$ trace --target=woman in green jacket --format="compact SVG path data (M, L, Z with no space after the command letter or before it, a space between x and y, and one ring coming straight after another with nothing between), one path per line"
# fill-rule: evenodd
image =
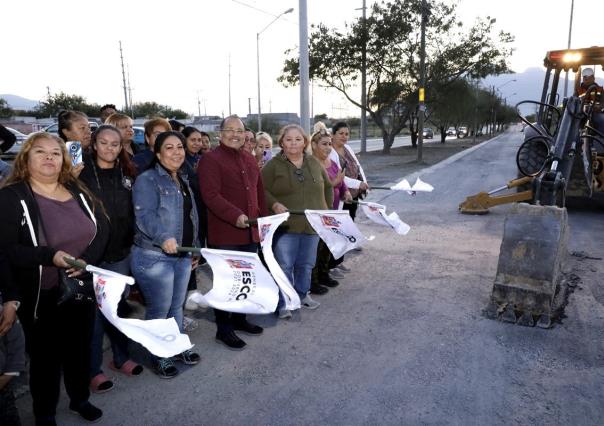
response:
M262 175L268 207L276 214L283 213L289 210L326 210L333 204L333 189L325 169L314 157L306 152L309 144L309 139L300 126L292 124L285 126L281 131L277 142L283 150L267 163L262 170ZM281 267L292 283L301 299L303 306L309 309L316 309L320 304L312 299L308 294L311 282L311 274L316 260L317 246L319 238L303 214L293 214L283 226L275 234L273 247L275 256ZM283 302L280 295L279 308L279 318L291 318L291 312L282 308Z

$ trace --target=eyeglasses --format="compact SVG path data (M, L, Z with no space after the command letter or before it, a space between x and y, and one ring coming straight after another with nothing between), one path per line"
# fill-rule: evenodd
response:
M304 177L303 170L301 169L296 169L294 172L299 182L304 182Z
M234 133L238 135L240 135L246 131L242 129L232 129L226 128L228 129L222 129L219 131L226 133Z

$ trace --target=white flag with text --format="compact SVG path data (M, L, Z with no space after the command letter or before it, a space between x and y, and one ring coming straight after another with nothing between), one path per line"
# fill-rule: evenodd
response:
M274 279L277 284L285 302L284 308L288 310L295 310L300 308L301 304L299 296L291 284L289 280L275 259L272 249L273 236L279 225L289 218L289 213L284 213L265 217L261 217L257 219L262 251L265 261Z
M361 207L366 216L372 221L378 224L390 227L396 232L401 235L406 235L410 229L409 225L401 221L397 213L393 212L386 214L386 207L380 204L368 202L360 202Z
M134 284L134 278L89 265L85 268L92 273L97 303L100 310L110 323L132 340L141 344L154 355L165 358L179 354L193 347L187 335L181 333L174 318L163 319L145 320L118 317L117 308L126 285Z
M256 253L203 248L201 252L213 271L213 287L209 292L202 296L207 305L223 311L249 314L266 314L275 312L278 301L278 288L273 278L261 262Z
M355 248L362 246L367 240L354 223L351 218L348 211L336 210L305 210L305 214L310 224L327 246L335 258L338 259L347 252Z

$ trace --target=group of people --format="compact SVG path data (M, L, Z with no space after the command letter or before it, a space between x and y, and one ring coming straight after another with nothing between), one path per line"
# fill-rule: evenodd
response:
M145 147L133 143L133 119L107 106L103 109L104 123L92 134L87 115L76 111L62 111L58 116L59 136L43 132L32 134L24 143L0 189L0 255L2 310L0 321L0 338L19 325L18 316L24 332L26 349L30 362L30 388L37 425L54 425L62 371L71 409L90 422L99 419L103 412L88 401L90 392L107 392L115 385L102 370L104 334L110 339L112 352L109 368L127 376L139 376L145 368L129 356L129 339L106 320L94 303L76 299L64 300L65 282L73 278L88 283L90 277L70 261L75 260L134 277L145 305L145 320L175 318L181 332L185 332L184 308L188 293L197 289L195 269L204 259L181 248L202 247L258 253L259 235L253 219L290 210L347 208L354 219L357 204L347 203L362 196L368 188L364 173L353 151L347 146L349 127L340 121L330 131L319 122L310 138L298 124L283 126L277 141L281 151L273 156L270 134L248 130L238 116L225 117L220 126L219 144L212 149L208 133L161 118L150 119L144 124ZM298 293L304 308L315 309L321 304L312 297L340 284L329 274L343 259L334 259L303 215L291 215L274 236L273 254ZM216 341L235 351L247 346L237 333L262 334L263 328L248 321L246 315L216 310ZM169 359L150 355L152 368L160 378L172 378L179 374L178 363L193 365L201 362L198 352L189 349ZM66 141L79 141L84 160L74 166L66 147ZM275 313L284 320L292 316L281 298ZM127 313L126 292L119 307Z

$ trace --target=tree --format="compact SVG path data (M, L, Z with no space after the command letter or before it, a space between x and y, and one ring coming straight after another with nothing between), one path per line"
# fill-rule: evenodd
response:
M54 95L50 95L46 101L41 102L35 110L36 116L41 117L56 117L61 110L73 110L83 112L89 116L98 116L100 112L100 105L88 103L84 97L77 95L69 95L63 92L61 92Z
M360 76L362 47L366 44L367 58L367 100L366 111L381 130L384 143L383 152L388 154L396 135L405 127L416 114L418 94L419 68L419 23L421 19L421 0L403 0L399 1L383 1L373 5L364 25L361 19L346 26L345 33L321 24L313 27L309 40L310 78L341 92L348 101L361 108L360 100L353 94L356 90L355 84ZM455 15L455 5L448 5L435 0L428 0L430 14L426 27L426 91L429 100L431 88L436 81L442 86L466 76L480 77L509 71L505 58L512 52L507 46L514 38L508 33L499 33L496 38L492 35L495 21L488 18L477 21L468 31ZM292 49L285 53L292 56L285 61L283 73L279 79L285 85L297 84L299 77L299 61Z
M172 119L184 119L188 117L187 113L179 109L174 109L169 106L165 105L161 105L156 102L142 102L140 103L136 103L132 105L132 115L135 117L144 117L148 118L155 117L162 117Z
M457 129L460 125L471 123L475 107L475 97L472 88L465 79L459 79L447 84L442 85L434 83L433 90L432 100L430 104L432 112L430 116L429 120L439 131L441 138L441 143L445 143L448 127L454 127Z
M14 111L9 107L7 102L4 98L0 98L0 118L9 118L13 116L14 115Z

